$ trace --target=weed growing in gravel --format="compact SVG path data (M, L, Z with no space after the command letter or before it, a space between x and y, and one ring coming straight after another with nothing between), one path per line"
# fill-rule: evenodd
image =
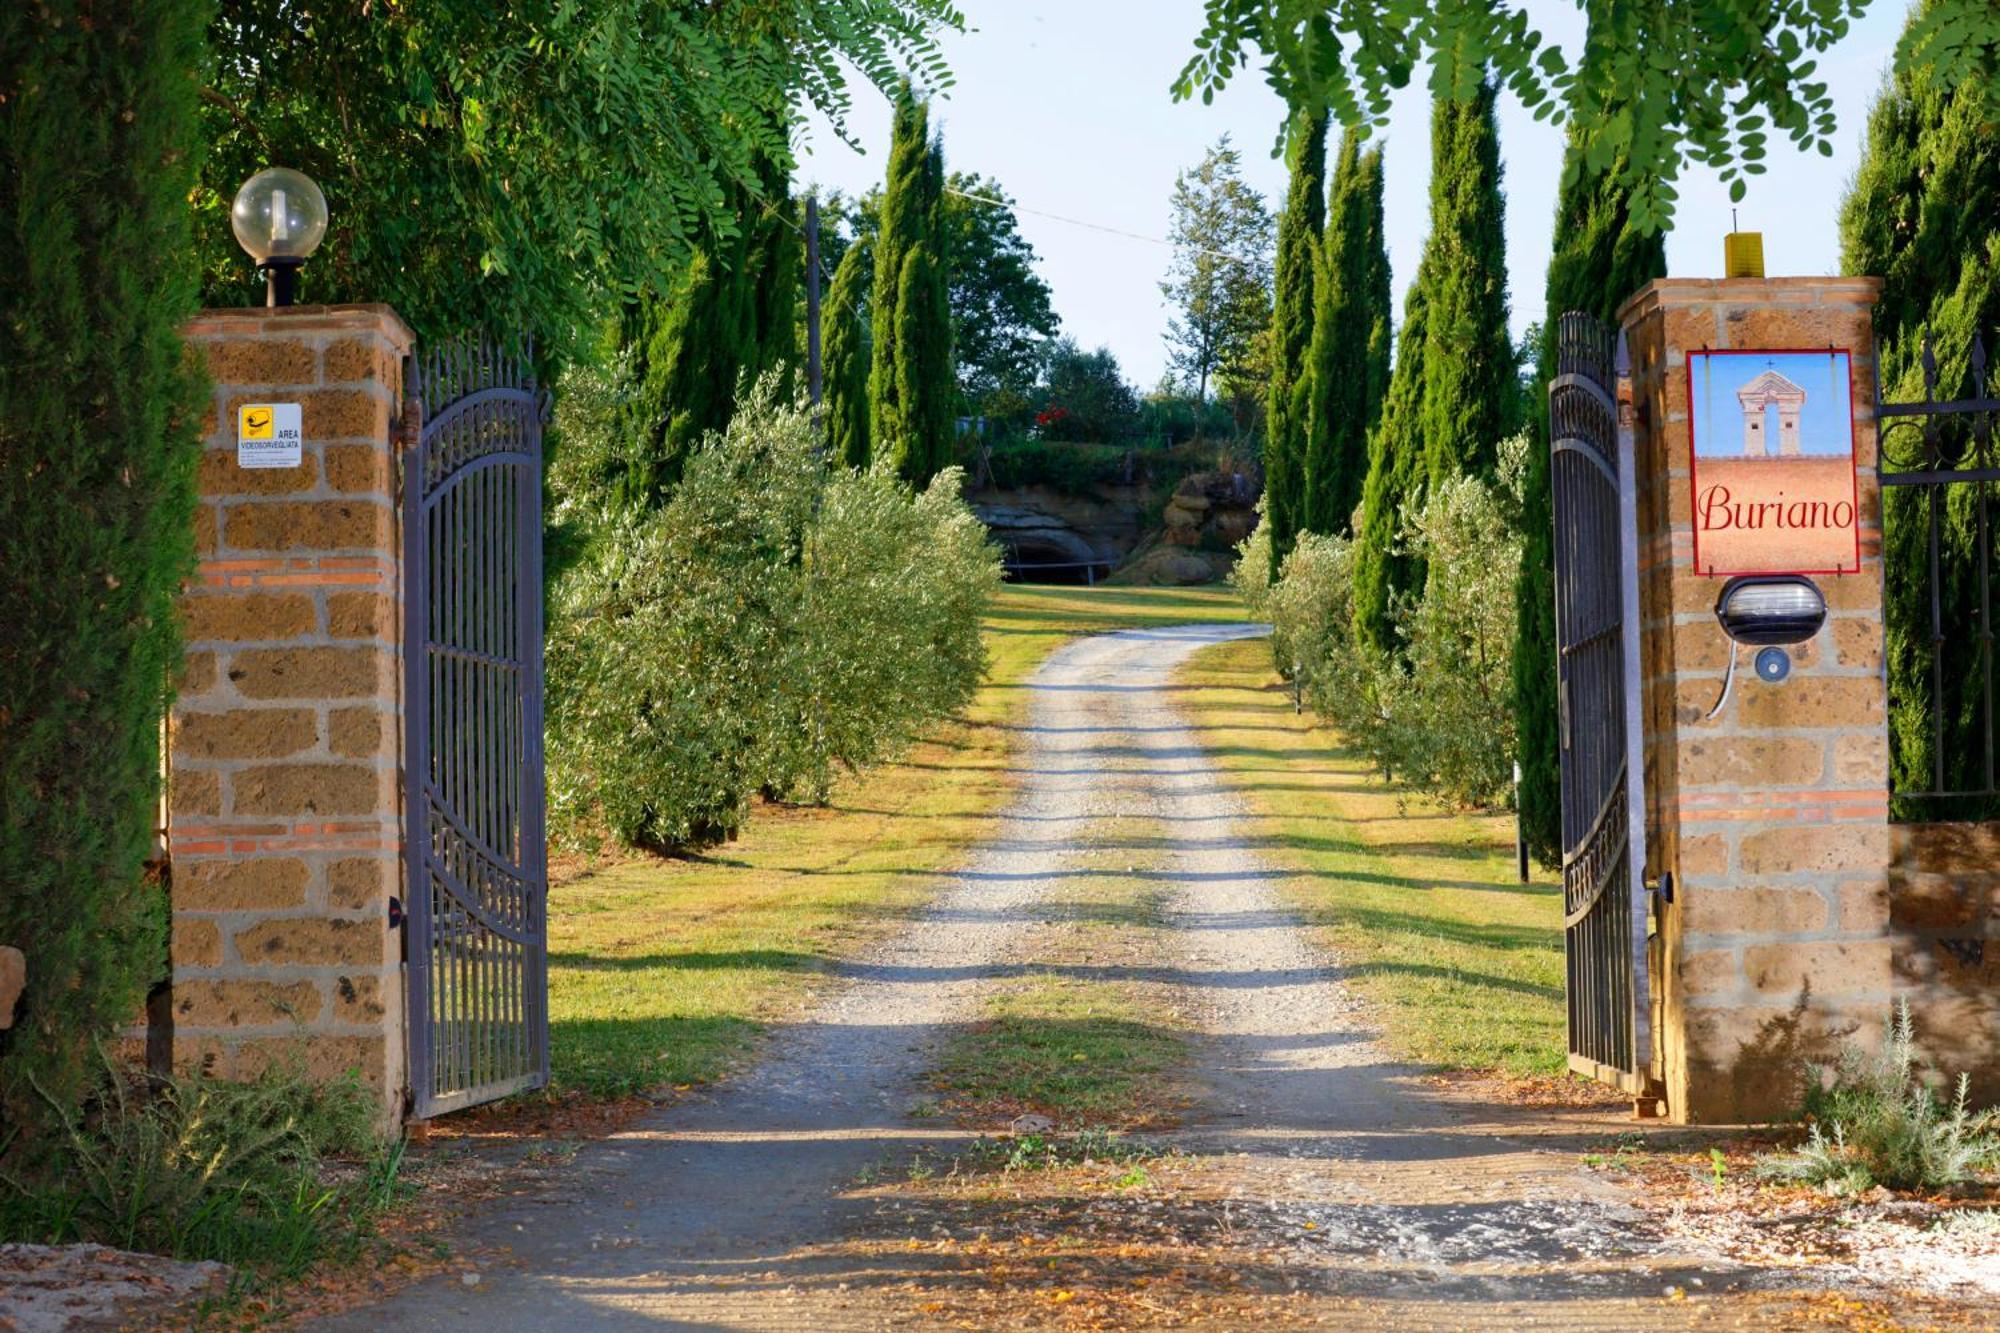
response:
M1158 1149L1104 1129L1087 1129L1071 1135L1028 1134L1006 1139L978 1139L959 1158L972 1167L1009 1172L1024 1170L1047 1170L1081 1166L1134 1163L1156 1159L1161 1155Z
M1852 1043L1844 1044L1835 1066L1810 1066L1802 1112L1809 1125L1809 1141L1795 1152L1768 1155L1759 1162L1759 1173L1768 1179L1823 1186L1831 1192L1860 1192L1878 1184L1897 1189L1940 1188L1960 1183L1981 1170L2000 1167L2000 1112L1970 1108L1967 1079L1961 1074L1953 1098L1941 1098L1932 1085L1936 1074L1917 1048L1907 1002L1900 1003L1882 1052L1873 1054Z

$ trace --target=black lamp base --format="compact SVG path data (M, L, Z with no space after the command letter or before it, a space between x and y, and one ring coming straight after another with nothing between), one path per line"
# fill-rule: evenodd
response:
M295 303L299 270L302 266L302 261L294 259L271 259L261 266L267 277L267 307L287 307Z

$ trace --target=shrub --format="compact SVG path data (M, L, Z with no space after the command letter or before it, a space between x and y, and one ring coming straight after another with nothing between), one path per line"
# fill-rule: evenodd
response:
M1274 659L1280 672L1296 679L1302 698L1382 768L1448 805L1486 805L1503 801L1510 789L1513 738L1511 708L1512 591L1519 548L1514 530L1515 484L1526 442L1518 439L1503 446L1503 474L1497 486L1467 476L1442 483L1418 511L1403 516L1400 551L1424 563L1429 572L1422 594L1395 600L1396 651L1381 652L1355 632L1354 595L1357 546L1346 538L1303 533L1273 583L1263 584L1258 571L1268 567L1257 533L1244 543L1234 579L1255 613L1271 621Z
M1012 489L1040 485L1065 495L1087 495L1102 488L1117 485L1125 479L1125 450L1117 447L1030 439L996 443L989 452L991 485L999 489Z
M2000 1167L2000 1112L1974 1112L1968 1104L1968 1082L1962 1074L1951 1099L1940 1098L1934 1086L1936 1074L1917 1049L1907 1001L1900 1002L1882 1051L1873 1054L1854 1043L1844 1043L1834 1066L1809 1065L1801 1114L1809 1123L1809 1141L1795 1152L1767 1155L1758 1165L1765 1178L1825 1186L1836 1192L1860 1192L1878 1184L1897 1189L1935 1189L1957 1184L1981 1168Z
M1421 596L1398 596L1393 615L1404 649L1400 659L1382 665L1378 678L1392 767L1406 780L1450 805L1491 805L1504 802L1510 793L1515 749L1512 697L1513 606L1520 544L1497 489L1467 475L1437 485L1418 512L1405 518L1404 544L1428 569Z
M1266 499L1260 495L1256 508L1257 524L1235 549L1236 560L1229 576L1230 582L1244 602L1248 616L1253 620L1269 619L1269 595L1273 586L1271 550L1272 538L1267 519ZM1290 665L1279 650L1277 636L1273 635L1274 660L1280 673L1289 673Z
M656 849L700 845L734 835L756 793L823 800L839 768L874 763L969 700L985 667L979 620L1000 576L997 555L958 496L963 479L951 469L915 495L883 463L873 471L827 470L807 411L778 405L768 379L746 400L725 434L710 436L695 453L668 506L653 515L603 509L587 517L588 552L558 585L548 646L552 815L560 836L579 843L605 830L626 844ZM579 439L575 465L587 477L595 448ZM561 511L588 510L587 485Z
M88 1087L92 1039L130 1021L166 964L162 893L143 876L158 807L160 722L180 658L173 599L194 562L194 481L201 388L179 335L196 302L188 206L199 158L194 134L207 4L186 0L116 7L52 0L0 6L0 585L0 894L0 941L28 954L28 987L15 1028L0 1035L0 1125L49 1119L37 1083L66 1107Z
M1087 352L1067 337L1050 346L1040 395L1042 402L1035 419L1038 427L1049 437L1092 443L1121 443L1137 434L1140 426L1138 397L1124 379L1113 353L1106 346Z
M278 1068L251 1082L227 1082L196 1073L149 1086L102 1055L98 1093L81 1112L53 1096L45 1100L59 1132L36 1144L32 1159L0 1172L0 1238L51 1244L84 1241L190 1259L215 1259L289 1277L362 1235L368 1216L393 1198L401 1147L382 1144L373 1127L375 1098L357 1075L329 1084L309 1079L300 1068ZM323 1161L335 1154L368 1159L369 1169L336 1183Z

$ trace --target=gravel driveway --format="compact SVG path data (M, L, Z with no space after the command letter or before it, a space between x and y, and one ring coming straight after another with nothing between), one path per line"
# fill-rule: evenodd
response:
M872 1165L961 1135L911 1114L943 1033L976 1016L981 995L1026 961L1066 878L1087 873L1117 829L1140 819L1163 831L1158 881L1167 885L1165 925L1148 968L1201 1037L1196 1103L1174 1142L1196 1159L1295 1287L1283 1320L1360 1327L1665 1327L1744 1317L1727 1288L1757 1286L1754 1275L1670 1246L1644 1228L1612 1187L1580 1171L1575 1144L1550 1127L1438 1095L1380 1053L1335 968L1283 907L1271 869L1235 832L1233 800L1173 704L1175 668L1200 647L1263 631L1234 625L1122 632L1083 639L1057 650L1030 679L1030 724L1016 757L1021 787L996 836L942 883L931 911L887 947L857 961L814 1011L773 1035L756 1066L698 1101L677 1105L578 1153L562 1188L499 1201L468 1223L459 1240L480 1267L425 1280L383 1304L327 1321L331 1328L857 1328L925 1326L925 1314L889 1293L887 1276L838 1242L869 1227L869 1203L848 1187ZM1768 1307L1757 1326L1784 1326Z

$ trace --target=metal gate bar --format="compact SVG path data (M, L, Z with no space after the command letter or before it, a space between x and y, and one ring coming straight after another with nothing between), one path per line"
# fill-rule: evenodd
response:
M1926 331L1920 347L1923 400L1884 403L1879 370L1875 386L1879 478L1884 490L1885 611L1891 714L1892 818L1905 821L1990 820L2000 815L2000 771L1996 773L1992 485L2000 480L2000 385L1993 384L1984 337L1975 332L1953 381L1966 387L1967 397L1941 401L1938 350Z
M1586 315L1569 313L1559 320L1556 375L1550 387L1562 816L1569 1049L1570 1068L1636 1092L1643 1089L1651 1063L1643 872L1645 825L1640 695L1635 464L1632 431L1620 421L1616 384L1624 369L1624 343L1610 327Z
M541 406L526 356L511 357L490 342L467 340L433 350L409 366L406 379L417 417L416 444L406 453L403 486L405 549L405 802L408 890L405 943L410 1077L415 1116L421 1119L547 1083L546 864L542 741Z

